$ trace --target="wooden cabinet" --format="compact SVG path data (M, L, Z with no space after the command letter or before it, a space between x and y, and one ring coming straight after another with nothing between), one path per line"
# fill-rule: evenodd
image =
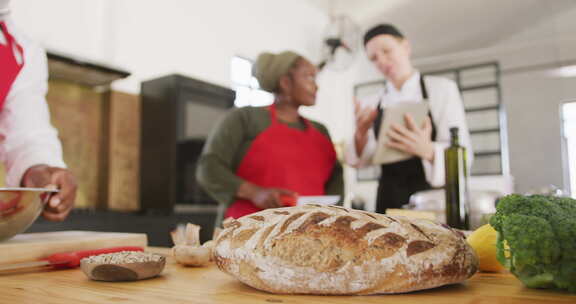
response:
M63 149L64 159L69 168L77 178L78 184L76 207L82 208L115 209L136 210L138 205L137 198L133 196L136 185L124 186L123 208L114 208L114 202L119 202L116 195L110 194L110 189L116 189L110 182L135 173L133 169L126 171L123 166L117 166L118 160L122 163L125 158L133 156L120 153L133 149L137 143L129 140L115 153L111 150L111 146L118 147L116 143L124 139L118 137L118 125L114 123L120 116L124 122L122 134L133 133L138 127L137 122L117 111L120 108L137 106L137 96L112 92L110 88L111 82L129 76L128 72L113 67L92 63L80 58L73 58L49 52L48 56L49 80L49 89L46 97L51 113L51 122L58 130ZM117 108L115 102L126 102Z

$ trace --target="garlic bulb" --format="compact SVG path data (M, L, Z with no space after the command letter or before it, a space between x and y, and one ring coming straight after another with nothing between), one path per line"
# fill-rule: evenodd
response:
M178 263L188 266L206 266L211 260L212 255L213 241L208 241L201 247L199 233L201 228L200 226L188 223L185 227L180 226L175 230L171 232L172 239L175 245L172 249L173 256Z

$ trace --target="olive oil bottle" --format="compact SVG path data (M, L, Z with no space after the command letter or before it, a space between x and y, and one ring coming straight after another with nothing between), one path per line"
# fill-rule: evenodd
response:
M451 144L445 151L445 175L446 181L445 186L446 208L446 223L451 227L464 230L470 230L469 198L467 178L467 173L466 149L460 145L458 135L459 129L455 127L450 128L451 138Z

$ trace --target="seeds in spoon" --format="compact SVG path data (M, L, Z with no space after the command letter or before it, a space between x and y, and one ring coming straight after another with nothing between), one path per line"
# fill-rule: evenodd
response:
M133 251L123 251L121 252L111 253L98 255L89 257L82 259L82 262L88 263L107 264L126 264L133 263L152 262L156 262L160 261L163 257L162 255L147 252Z

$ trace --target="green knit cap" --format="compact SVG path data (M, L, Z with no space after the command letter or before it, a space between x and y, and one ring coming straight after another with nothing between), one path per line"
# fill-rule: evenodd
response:
M261 53L258 57L252 69L252 74L259 82L261 88L269 92L278 92L279 81L282 76L288 73L291 68L298 58L303 57L296 53L291 51L285 51L278 54L275 54L267 52Z

